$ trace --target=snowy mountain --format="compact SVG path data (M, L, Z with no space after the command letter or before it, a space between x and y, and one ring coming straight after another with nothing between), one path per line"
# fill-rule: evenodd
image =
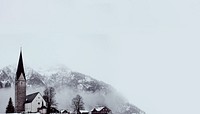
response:
M83 96L84 102L85 100L86 109L90 110L96 105L105 105L111 108L112 111L117 114L131 114L138 113L136 114L141 114L145 113L135 106L129 103L118 93L116 91L112 86L101 81L99 81L89 76L82 74L81 73L72 71L68 68L64 66L58 66L48 69L41 69L37 71L29 67L25 67L25 71L26 75L27 83L28 88L30 91L34 89L49 86L56 88L57 94L56 99L58 103L58 108L66 108L70 109L70 102L72 98L73 98L75 94L79 94ZM0 88L5 88L9 89L14 84L16 68L12 65L5 67L2 69L0 69ZM62 102L64 101L64 98L66 102ZM65 96L65 98L62 97Z

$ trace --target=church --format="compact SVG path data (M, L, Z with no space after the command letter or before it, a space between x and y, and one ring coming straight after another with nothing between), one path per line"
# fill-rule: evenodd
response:
M46 112L46 102L43 98L41 94L38 92L27 95L26 94L26 78L24 70L23 60L22 55L22 51L21 49L20 54L17 69L16 73L15 82L15 112L18 113L24 112L27 113L34 113L39 112L43 114L47 113Z

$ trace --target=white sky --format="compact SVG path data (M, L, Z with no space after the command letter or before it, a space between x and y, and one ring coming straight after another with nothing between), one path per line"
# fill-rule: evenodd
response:
M23 46L23 54L25 63L35 68L50 66L57 64L63 64L72 69L92 76L96 78L112 85L126 97L131 102L149 114L196 114L200 113L199 107L200 105L200 82L200 53L199 55L200 43L200 1L198 0L58 0L36 0L32 1L28 0L0 0L0 68L10 64L16 64L18 60L20 46Z

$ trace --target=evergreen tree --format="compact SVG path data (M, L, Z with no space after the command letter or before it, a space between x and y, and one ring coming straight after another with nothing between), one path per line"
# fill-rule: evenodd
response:
M11 97L10 98L6 109L6 113L14 113L14 109L15 111Z

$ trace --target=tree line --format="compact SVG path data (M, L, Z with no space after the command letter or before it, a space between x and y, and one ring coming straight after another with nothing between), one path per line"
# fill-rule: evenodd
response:
M59 110L56 109L57 104L55 98L56 93L55 88L51 87L47 87L44 91L44 93L43 97L46 102L47 106L47 114L52 113L54 113ZM73 112L78 113L80 109L81 110L84 110L84 104L83 99L80 95L76 95L72 100L71 108L73 109ZM10 96L7 107L6 108L6 113L14 113L15 111L15 110L12 99Z

